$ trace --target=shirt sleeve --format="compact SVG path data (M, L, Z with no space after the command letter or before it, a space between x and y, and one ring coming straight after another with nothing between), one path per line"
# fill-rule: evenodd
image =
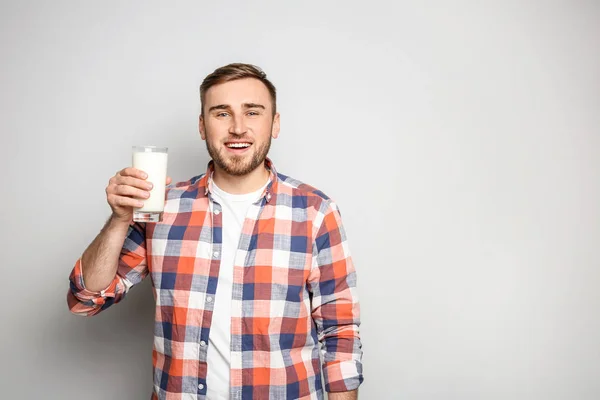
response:
M363 380L362 367L362 346L359 334L360 318L359 302L356 287L356 273L348 247L347 240L340 213L335 203L325 202L319 214L322 218L313 247L313 263L308 283L312 296L312 317L316 325L318 338L322 345L324 382L326 391L331 392L351 391L359 387Z
M129 227L123 247L120 254L117 272L111 283L104 289L100 291L91 291L86 288L82 272L85 267L79 258L69 276L70 287L67 293L67 303L70 310L74 315L89 316L95 315L123 299L131 287L140 282L147 276L148 272L146 257L145 224L133 223Z

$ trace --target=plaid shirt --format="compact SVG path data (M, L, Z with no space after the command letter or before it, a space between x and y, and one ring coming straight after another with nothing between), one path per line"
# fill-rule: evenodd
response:
M359 334L359 305L356 290L356 276L338 209L333 201L316 189L277 172L268 158L266 164L270 171L270 180L260 199L252 205L246 217L235 258L233 281L231 333L231 399L322 399L321 354L325 390L334 392L354 390L362 383L361 345ZM94 315L123 299L130 288L150 274L156 303L153 354L154 388L152 399L206 399L207 353L213 309L213 299L218 285L222 240L222 217L220 205L211 199L213 165L211 161L207 173L167 188L165 209L162 222L154 224L135 223L130 226L121 253L116 277L105 290L93 292L86 289L83 280L81 260L77 261L70 276L70 288L67 298L71 313L87 316Z

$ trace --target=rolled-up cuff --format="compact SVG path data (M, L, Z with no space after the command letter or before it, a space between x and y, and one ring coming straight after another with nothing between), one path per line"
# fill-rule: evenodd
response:
M77 261L70 276L70 285L73 295L79 300L83 302L92 302L97 305L102 305L107 297L115 297L116 288L119 280L116 277L105 289L98 291L92 291L86 288L83 277L81 257Z
M323 366L323 370L325 385L325 390L328 392L343 392L357 389L364 380L362 373L362 363L354 360L349 360L347 361L332 361Z

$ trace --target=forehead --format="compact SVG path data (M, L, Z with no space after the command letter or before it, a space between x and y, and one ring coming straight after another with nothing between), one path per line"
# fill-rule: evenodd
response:
M205 95L205 106L210 107L215 105L226 104L235 107L245 103L257 103L269 108L271 103L270 94L267 88L262 82L257 79L249 78L244 78L215 85L208 89Z

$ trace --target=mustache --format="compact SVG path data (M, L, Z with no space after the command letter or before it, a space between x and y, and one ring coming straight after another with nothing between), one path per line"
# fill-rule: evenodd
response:
M253 143L253 140L249 139L251 138L247 136L231 136L224 140L223 143L230 142L239 142L246 141L250 143Z

